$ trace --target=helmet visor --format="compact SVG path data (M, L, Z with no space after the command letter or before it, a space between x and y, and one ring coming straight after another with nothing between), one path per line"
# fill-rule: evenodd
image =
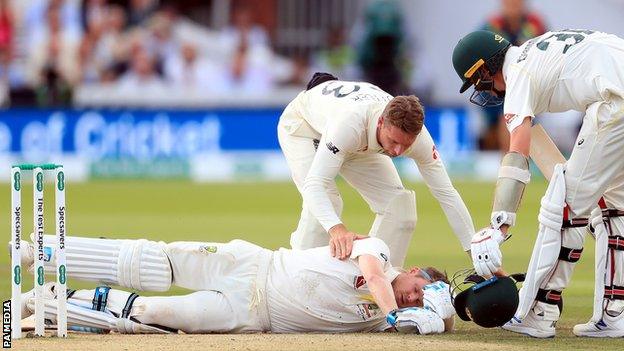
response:
M504 101L504 97L499 97L491 90L484 91L480 91L475 89L472 94L469 101L476 105L483 107L497 106L501 105Z

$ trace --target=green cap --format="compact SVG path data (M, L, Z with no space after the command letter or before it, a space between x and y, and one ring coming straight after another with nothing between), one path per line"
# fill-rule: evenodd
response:
M510 42L500 35L486 30L480 30L469 33L458 42L454 49L452 59L454 68L459 76L463 83L460 89L460 93L466 91L472 84L471 78L477 70L492 58L498 52L510 46Z

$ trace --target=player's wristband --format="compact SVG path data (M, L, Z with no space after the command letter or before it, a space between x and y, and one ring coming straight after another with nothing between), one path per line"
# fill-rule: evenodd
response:
M397 321L396 314L397 310L395 309L391 311L386 315L386 320L389 325L394 326L396 325L396 319Z

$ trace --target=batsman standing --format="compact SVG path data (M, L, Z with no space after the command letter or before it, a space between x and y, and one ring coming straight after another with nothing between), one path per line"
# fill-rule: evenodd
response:
M383 239L389 247L394 266L403 266L416 221L415 193L405 189L391 158L401 156L412 158L416 163L425 182L442 207L464 250L469 250L470 239L474 231L473 223L465 205L450 180L429 133L424 125L424 111L416 96L401 96L393 97L370 83L341 81L326 73L316 73L308 85L307 90L302 92L285 108L278 125L279 142L290 168L293 180L303 198L302 212L297 229L292 233L290 242L293 249L305 249L327 245L329 240L332 255L342 259L349 257L356 234L350 231L340 219L343 203L335 182L339 174L360 193L377 216L368 235Z
M536 114L571 110L585 111L585 117L573 151L565 166L557 166L541 203L538 236L520 296L520 304L515 317L502 328L536 337L554 337L556 321L560 318L561 292L569 283L574 266L582 252L588 221L596 238L596 278L593 316L588 323L574 326L576 336L603 337L624 337L624 164L622 153L624 141L624 40L609 34L588 30L564 30L544 33L516 48L500 35L486 31L472 32L460 40L453 51L453 66L463 82L460 93L474 85L475 90L469 101L482 106L504 103L504 116L510 135L510 150L503 158L496 187L490 226L476 233L470 246L475 268L480 275L489 275L499 272L503 263L499 246L508 236L508 227L513 226L523 191L530 178L528 167L531 122Z

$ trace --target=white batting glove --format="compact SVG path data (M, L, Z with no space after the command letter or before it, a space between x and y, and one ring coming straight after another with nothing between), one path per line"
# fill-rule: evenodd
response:
M424 307L434 311L440 318L445 319L455 315L455 309L452 303L449 285L441 281L437 281L423 287L423 292L424 294L423 299Z
M471 253L473 264L477 274L483 276L492 276L496 272L502 268L502 254L499 247L501 243L505 240L505 235L498 229L488 228L482 229L473 235L471 243Z
M390 312L386 318L388 323L401 333L414 334L431 334L444 332L444 321L434 312L426 308L412 307L406 307L408 308L397 309Z

